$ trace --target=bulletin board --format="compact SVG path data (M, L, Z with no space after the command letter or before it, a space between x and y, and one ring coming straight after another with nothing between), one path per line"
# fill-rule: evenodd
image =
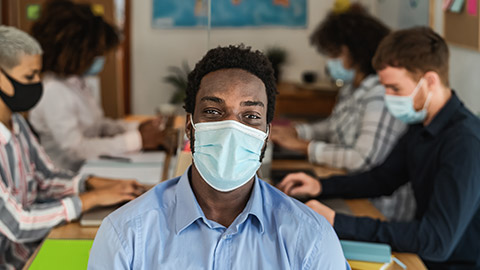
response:
M480 5L479 0L472 0L477 2L473 4L470 0L465 0L461 9L459 12L453 12L449 10L444 10L444 37L450 44L480 51Z

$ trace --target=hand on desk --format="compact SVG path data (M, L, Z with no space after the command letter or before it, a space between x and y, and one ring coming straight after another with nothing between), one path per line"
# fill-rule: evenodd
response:
M172 127L171 119L167 119L166 117L158 117L158 118L151 120L146 121L140 124L139 131L142 137L142 148L145 150L157 150L161 145L167 152L172 153L176 149L177 143L177 132Z
M295 128L288 126L273 126L271 133L271 140L282 147L292 150L298 151L307 154L308 152L308 148L309 142L298 138Z
M144 193L146 189L145 187L134 180L115 180L93 177L87 180L87 187L91 190L79 195L82 202L82 212L98 206L105 206L114 205L123 202L132 200Z
M277 186L277 187L286 194L293 197L315 197L320 195L322 189L320 181L313 177L307 174L302 172L292 173L287 175Z
M165 129L161 129L163 119L157 118L152 120L148 120L141 123L138 129L141 135L142 139L142 148L146 150L155 149L164 143Z
M293 197L316 197L321 194L322 188L320 181L317 179L309 175L302 172L297 173L292 173L287 175L277 186L278 188L286 194ZM305 204L319 214L325 217L329 223L333 226L334 223L335 213L333 210L316 200L308 200Z

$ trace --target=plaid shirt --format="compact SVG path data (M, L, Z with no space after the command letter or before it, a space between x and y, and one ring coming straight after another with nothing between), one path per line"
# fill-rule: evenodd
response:
M386 158L399 138L406 129L406 125L393 117L388 111L384 104L385 89L380 83L376 75L370 75L356 88L349 84L342 88L339 93L338 101L330 117L317 123L296 125L297 132L301 138L311 141L308 148L308 158L313 163L322 164L337 168L343 168L350 172L365 171L383 162Z
M21 268L28 259L40 241L47 235L51 228L60 223L77 218L81 212L81 200L76 194L85 189L85 181L79 176L75 176L70 172L56 170L32 133L23 117L18 114L12 114L12 121L13 133L4 124L0 122L0 242L0 269L5 269Z

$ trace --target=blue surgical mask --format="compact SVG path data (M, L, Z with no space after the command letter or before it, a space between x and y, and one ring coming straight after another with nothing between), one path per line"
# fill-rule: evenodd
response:
M105 62L105 57L103 56L98 56L97 58L96 56L92 64L89 69L85 72L85 75L88 75L93 76L99 74L103 69Z
M326 63L326 65L329 75L335 80L342 80L344 84L345 83L349 83L352 82L355 76L355 70L349 69L345 69L343 64L343 60L341 58L338 58L334 59L328 59Z
M236 189L244 185L254 176L261 164L260 158L267 134L257 129L245 125L233 120L199 123L195 124L190 120L195 131L195 136L193 158L195 166L199 173L206 183L216 190L223 192L228 192Z
M401 121L407 124L412 124L419 123L424 121L427 115L427 108L429 104L431 97L431 91L428 95L422 110L418 111L414 110L414 99L420 88L424 80L423 77L418 83L416 87L412 93L408 96L403 96L385 95L385 102L386 106L392 115Z

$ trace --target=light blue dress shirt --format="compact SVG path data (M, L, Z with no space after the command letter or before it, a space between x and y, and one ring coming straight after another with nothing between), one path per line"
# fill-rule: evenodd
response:
M332 269L337 270L348 269L339 241L332 227L325 219L300 202L292 199L256 177L250 198L244 210L228 228L206 218L196 199L191 187L187 170L181 177L163 182L139 198L117 210L104 220L97 234L91 250L88 269L219 269L223 270L238 269Z

